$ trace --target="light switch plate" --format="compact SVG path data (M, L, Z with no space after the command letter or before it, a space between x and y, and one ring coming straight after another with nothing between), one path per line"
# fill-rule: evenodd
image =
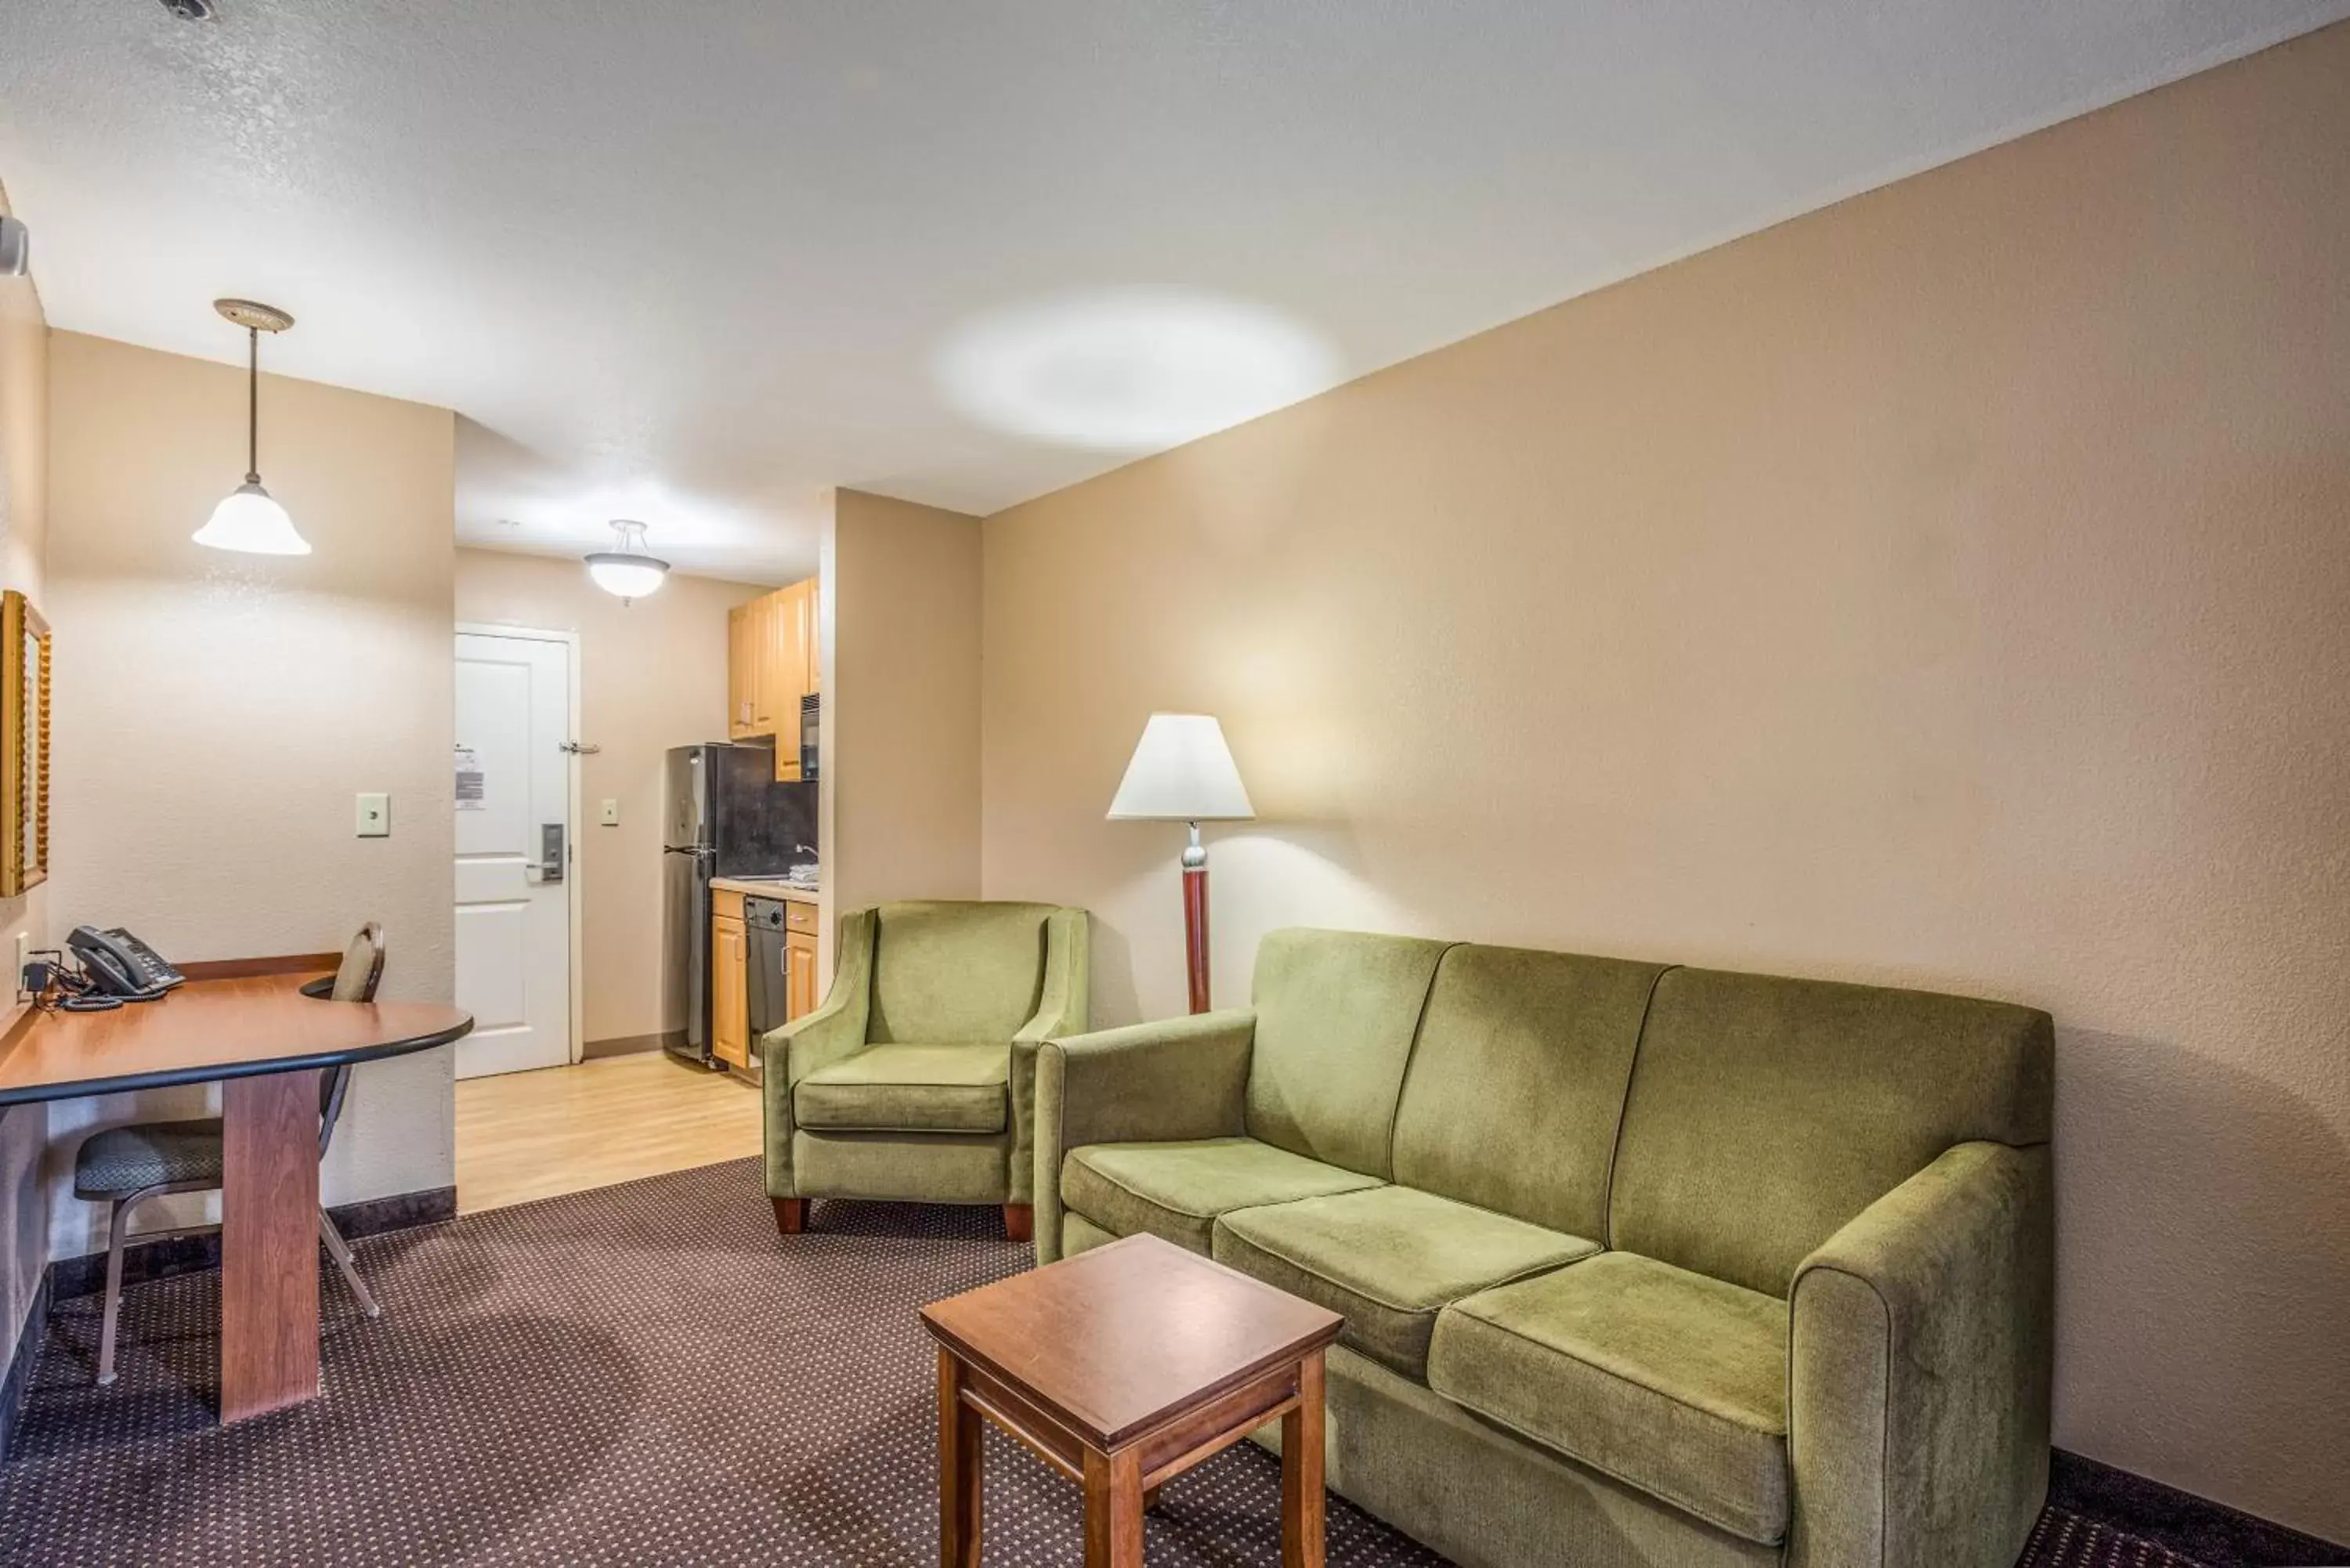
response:
M619 803L617 799L606 798L600 803L599 822L601 826L618 826L619 822Z
M357 797L357 836L366 837L389 836L390 833L389 794L382 793L359 793Z

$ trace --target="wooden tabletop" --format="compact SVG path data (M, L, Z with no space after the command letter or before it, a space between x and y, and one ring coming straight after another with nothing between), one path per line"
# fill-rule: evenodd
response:
M1099 1449L1114 1449L1165 1417L1335 1340L1344 1318L1153 1236L1139 1234L920 1309L925 1327L950 1350L1019 1387Z
M0 1106L355 1063L415 1052L456 1040L473 1029L472 1016L453 1006L418 1002L330 1002L300 994L298 987L314 974L289 973L228 979L193 979L156 1001L86 1013L28 1012L0 1038Z

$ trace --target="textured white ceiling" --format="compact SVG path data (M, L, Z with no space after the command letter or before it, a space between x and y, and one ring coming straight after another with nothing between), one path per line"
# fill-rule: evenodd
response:
M232 360L243 344L206 306L224 293L276 301L301 318L267 358L276 369L454 408L461 424L459 534L472 541L570 553L600 546L609 515L646 519L654 548L689 569L775 582L812 568L818 495L842 484L984 513L1116 465L1126 454L986 429L938 383L950 344L993 317L1113 291L1191 290L1274 313L1323 341L1322 381L1346 379L1712 244L2349 15L2350 0L220 0L217 23L176 22L157 0L9 0L0 6L0 176L35 235L35 273L54 325Z

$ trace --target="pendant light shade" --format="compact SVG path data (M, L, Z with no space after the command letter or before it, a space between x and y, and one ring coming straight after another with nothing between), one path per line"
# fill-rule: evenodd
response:
M257 463L257 346L260 332L280 333L294 325L290 315L276 307L246 300L216 299L214 308L225 318L249 331L248 398L248 464L244 483L221 501L205 524L192 535L194 542L210 547L244 553L283 556L308 555L312 549L295 526L289 514L262 484Z
M311 547L296 528L285 508L256 481L240 486L219 503L206 524L192 535L195 542L214 548L255 554L289 556L309 555Z
M625 603L659 590L670 568L669 563L651 556L645 549L645 524L631 520L613 520L610 524L617 536L614 550L591 554L585 557L591 579L607 591L621 597Z

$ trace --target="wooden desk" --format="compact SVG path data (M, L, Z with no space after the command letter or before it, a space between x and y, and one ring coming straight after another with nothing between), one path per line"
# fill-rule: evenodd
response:
M411 1053L454 1041L473 1029L472 1017L452 1006L411 1002L335 1003L300 995L298 988L313 972L191 981L160 1000L95 1013L26 1013L0 1038L0 1106L195 1083L221 1081L224 1125L221 1418L229 1423L316 1397L318 1379L318 1157L320 1073L326 1068Z

